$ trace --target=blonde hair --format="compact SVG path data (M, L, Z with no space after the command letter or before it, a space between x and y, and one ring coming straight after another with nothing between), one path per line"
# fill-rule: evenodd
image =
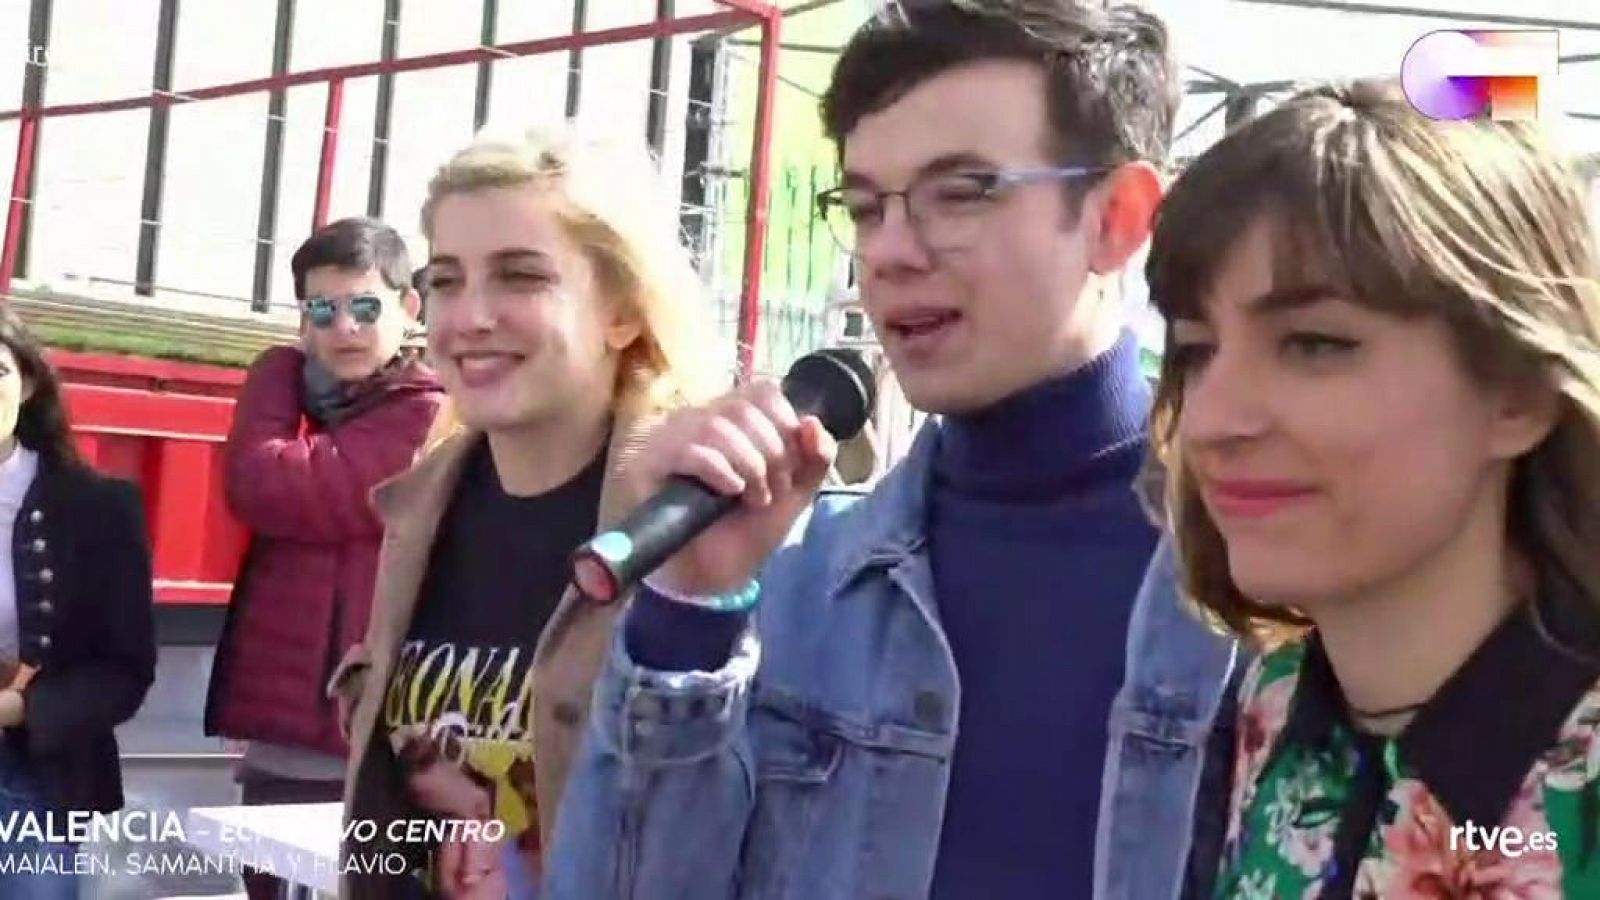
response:
M1562 409L1552 434L1513 465L1506 533L1538 573L1541 592L1576 598L1600 612L1600 354L1600 261L1577 174L1528 122L1432 121L1413 111L1396 84L1366 81L1309 90L1233 132L1196 161L1178 180L1160 212L1146 271L1152 299L1168 321L1197 317L1222 261L1245 229L1265 214L1274 224L1276 275L1294 281L1313 271L1358 304L1397 316L1438 318L1448 326L1465 369L1479 384L1540 386L1560 394ZM1165 471L1162 505L1176 536L1188 595L1229 630L1270 643L1292 636L1308 625L1296 612L1251 601L1232 582L1223 538L1205 511L1176 434L1183 396L1183 372L1170 357L1163 364L1154 410L1153 446Z
M432 241L437 204L446 196L486 189L534 187L558 199L557 215L570 236L588 256L602 290L639 318L641 336L622 351L618 366L617 408L644 413L707 400L728 383L718 367L704 288L679 237L677 195L669 190L645 146L588 136L568 125L533 130L517 138L484 134L442 166L431 180L421 214L423 234Z

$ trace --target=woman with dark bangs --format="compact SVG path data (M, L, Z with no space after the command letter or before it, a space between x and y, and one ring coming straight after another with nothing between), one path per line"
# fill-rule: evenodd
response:
M1578 180L1528 123L1426 120L1387 82L1306 92L1232 133L1183 173L1160 214L1148 270L1152 296L1166 319L1168 344L1155 406L1167 504L1191 598L1217 622L1261 651L1242 682L1222 859L1194 861L1190 895L1226 897L1600 897L1600 435L1600 268Z

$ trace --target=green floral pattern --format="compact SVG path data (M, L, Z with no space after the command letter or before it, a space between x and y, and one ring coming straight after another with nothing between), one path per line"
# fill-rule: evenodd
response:
M1383 743L1385 798L1355 880L1354 897L1390 900L1600 898L1600 738L1600 684L1585 694L1563 725L1557 742L1532 766L1499 827L1520 829L1525 838L1536 833L1555 834L1555 849L1526 849L1514 859L1492 849L1471 850L1458 835L1452 848L1452 828L1457 825L1424 783L1404 765L1393 740ZM1336 834L1358 761L1354 736L1342 722L1334 727L1331 740L1322 748L1289 745L1272 752L1286 724L1305 652L1304 644L1294 644L1259 658L1244 679L1234 787L1217 897L1232 900L1319 898L1333 872Z

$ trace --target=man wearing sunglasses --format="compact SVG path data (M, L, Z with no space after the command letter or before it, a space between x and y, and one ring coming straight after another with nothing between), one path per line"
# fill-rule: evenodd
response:
M818 489L835 447L814 419L800 420L772 384L753 385L671 418L643 454L641 496L673 474L693 477L744 504L667 562L632 598L617 647L598 684L589 740L562 805L548 889L556 900L615 898L1114 898L1164 900L1179 893L1205 739L1231 664L1231 648L1179 610L1170 565L1150 566L1159 536L1137 501L1150 397L1118 288L1121 272L1148 237L1180 86L1162 22L1130 5L1072 0L908 0L861 29L844 48L823 103L823 121L839 147L842 183L818 197L819 211L860 272L861 299L908 401L936 416L905 459L860 501Z
M251 533L250 547L237 578L215 659L206 712L207 733L248 742L238 774L245 804L339 801L347 751L334 705L323 693L333 665L365 634L382 528L367 499L374 486L409 467L422 448L442 404L443 388L407 341L415 328L420 305L406 248L397 231L373 219L351 218L330 224L303 243L290 261L302 319L300 346L270 348L252 365L239 397L225 454L229 507ZM277 897L274 877L254 872L245 879L250 897Z

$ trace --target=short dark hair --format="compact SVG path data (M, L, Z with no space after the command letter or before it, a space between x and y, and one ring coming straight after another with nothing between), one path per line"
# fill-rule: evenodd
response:
M379 220L367 217L350 217L330 223L313 234L296 251L291 261L296 299L305 300L305 277L312 269L330 267L355 271L377 270L390 289L403 290L412 286L412 263L404 241L395 229Z
M865 116L883 110L925 81L959 66L998 59L1037 62L1046 72L1051 143L1045 150L1062 163L1112 165L1138 160L1161 162L1167 155L1181 90L1176 64L1170 53L1167 30L1162 20L1133 3L1102 4L1080 0L900 0L862 26L844 47L821 105L824 128L842 155L845 138Z

